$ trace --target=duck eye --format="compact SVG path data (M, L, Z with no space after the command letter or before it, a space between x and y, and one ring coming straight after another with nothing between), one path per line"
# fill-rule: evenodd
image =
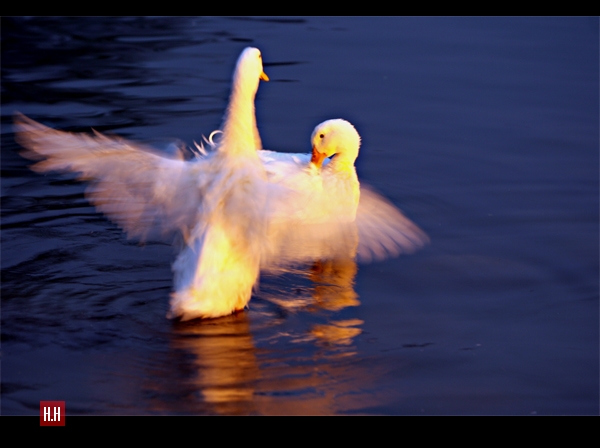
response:
M320 134L319 136L321 139L324 138L324 134Z

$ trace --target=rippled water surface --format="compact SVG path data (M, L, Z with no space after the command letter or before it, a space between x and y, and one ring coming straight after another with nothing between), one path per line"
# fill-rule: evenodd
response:
M40 400L66 400L67 414L598 414L599 410L599 43L598 18L2 18L2 408L3 415L38 415ZM416 253L376 263L318 262L281 276L263 276L246 312L215 320L175 323L166 319L172 276L173 248L156 240L140 246L86 202L83 185L68 175L32 173L13 138L12 115L16 110L57 129L89 133L90 128L161 147L176 138L189 145L219 126L227 101L233 65L243 47L260 47L271 82L261 84L255 105L264 148L308 153L311 129L326 118L344 118L355 124L363 140L357 166L360 179L383 193L432 238L429 246Z

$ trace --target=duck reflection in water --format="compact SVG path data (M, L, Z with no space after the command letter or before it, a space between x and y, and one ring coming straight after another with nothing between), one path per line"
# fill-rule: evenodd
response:
M356 263L353 259L320 261L289 274L300 284L301 280L307 281L310 295L301 302L306 306L293 306L289 299L290 284L268 297L260 292L253 302L253 315L251 320L248 313L241 313L212 320L174 322L171 338L171 353L179 353L177 363L162 363L180 369L175 376L182 377L187 391L182 409L213 414L241 415L254 414L333 414L340 408L340 397L344 397L373 380L372 372L360 369L353 362L357 353L354 340L362 331L363 320L355 319L337 320L336 316L342 308L358 305L357 295L353 288ZM301 316L295 331L289 331L289 314ZM347 378L332 385L330 378ZM278 325L288 330L276 332ZM181 357L182 351L192 357ZM284 313L288 318L280 318Z

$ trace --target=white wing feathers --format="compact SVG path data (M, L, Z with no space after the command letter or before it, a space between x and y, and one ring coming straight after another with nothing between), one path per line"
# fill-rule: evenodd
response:
M184 236L193 228L201 212L202 197L212 177L202 171L208 169L209 165L183 161L179 158L160 153L153 149L116 137L107 137L97 132L93 135L57 131L34 121L18 113L15 117L16 139L26 150L21 153L26 158L40 161L31 167L34 171L41 172L54 171L79 173L78 179L90 181L86 194L91 203L124 229L130 237L145 238L159 236L164 236L180 230Z
M261 268L268 270L276 270L281 267L314 260L355 257L362 262L370 262L404 254L412 253L429 243L429 237L391 203L367 186L360 184L360 197L355 221L346 220L342 213L335 213L335 204L329 204L329 208L323 207L323 214L316 214L315 210L321 209L308 197L296 194L294 201L287 201L269 209L277 212L270 215L268 221L268 253L263 253ZM315 193L314 197L324 201L328 197ZM330 202L335 202L335 198L329 198ZM307 214L307 210L312 210L313 214Z
M429 238L424 232L405 216L390 202L378 194L369 187L361 184L360 197L356 218L356 224L359 236L358 259L363 262L368 262L374 260L381 260L390 256L396 256L403 253L411 253L429 243Z

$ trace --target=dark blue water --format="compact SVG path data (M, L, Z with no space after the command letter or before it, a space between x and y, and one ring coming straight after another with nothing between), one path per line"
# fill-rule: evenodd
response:
M40 400L66 400L67 414L599 414L599 27L597 18L308 18L2 18L2 235L2 414L38 415ZM360 180L377 188L430 236L431 244L417 253L371 264L320 264L280 276L264 276L247 312L217 320L174 323L165 318L171 289L173 249L158 240L139 245L92 208L84 198L85 186L68 175L32 173L13 138L12 113L17 110L43 123L62 130L89 132L90 128L157 145L177 138L190 145L220 126L235 61L243 48L250 45L260 48L271 83L261 83L257 97L257 115L264 148L308 153L311 130L324 119L344 118L356 125L363 142L357 164Z

